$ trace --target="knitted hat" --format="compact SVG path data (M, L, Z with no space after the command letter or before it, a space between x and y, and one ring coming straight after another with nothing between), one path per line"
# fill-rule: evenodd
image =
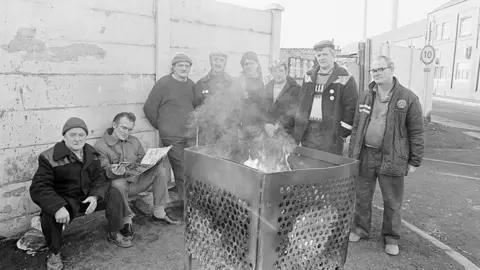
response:
M282 66L283 65L287 70L287 65L285 61L283 60L275 60L270 66L270 70L274 70Z
M254 52L250 52L252 51L244 53L242 57L240 62L242 66L244 65L245 61L250 60L252 60L258 63L259 61L257 54Z
M180 53L176 55L175 56L172 60L172 66L176 64L177 63L182 62L186 62L190 63L191 66L193 63L191 58L185 54L181 53Z
M228 57L228 55L226 53L218 51L213 51L215 52L211 52L209 56L210 58L210 59L215 56L220 57L224 57L226 60Z
M330 40L323 40L314 45L313 50L318 51L322 50L324 48L328 47L334 49L335 49L334 43Z
M83 128L88 136L88 129L86 124L82 119L75 117L70 117L66 122L63 127L62 134L63 136L69 130L75 128Z

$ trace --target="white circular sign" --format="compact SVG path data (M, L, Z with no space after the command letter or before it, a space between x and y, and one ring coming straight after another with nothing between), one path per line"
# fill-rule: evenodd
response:
M421 60L425 65L429 65L430 64L434 61L435 57L435 50L432 45L427 45L422 49L421 54Z

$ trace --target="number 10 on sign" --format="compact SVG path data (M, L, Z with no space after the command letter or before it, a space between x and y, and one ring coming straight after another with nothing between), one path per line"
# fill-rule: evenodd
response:
M430 64L434 61L435 57L435 50L432 45L428 45L424 47L421 52L421 60L425 65L429 65Z

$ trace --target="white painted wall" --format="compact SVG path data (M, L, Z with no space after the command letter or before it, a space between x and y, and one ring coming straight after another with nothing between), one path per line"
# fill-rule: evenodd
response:
M255 10L209 0L44 0L30 1L2 0L0 11L0 221L0 236L12 236L24 230L28 225L30 216L39 210L27 194L31 178L36 170L38 154L45 150L61 139L61 128L68 117L77 116L85 120L90 130L90 144L102 135L116 113L123 111L133 111L138 117L135 133L147 147L157 146L157 132L148 124L142 111L143 104L157 77L163 76L169 69L171 57L180 51L191 55L194 61L192 79L197 80L209 71L208 53L213 50L221 50L230 54L226 70L236 77L240 71L240 59L243 52L251 50L258 53L265 75L271 53L271 31L280 31L278 24L272 26L272 11ZM155 17L156 13L170 16L170 20ZM167 6L169 10L154 10L160 6Z

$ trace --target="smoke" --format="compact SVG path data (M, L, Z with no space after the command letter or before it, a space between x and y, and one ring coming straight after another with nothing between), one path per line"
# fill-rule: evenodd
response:
M269 136L265 130L266 118L266 112L259 107L245 106L252 94L262 95L262 93L244 93L241 77L228 88L213 92L208 95L203 104L197 107L190 117L190 131L196 133L198 145L203 147L198 150L209 155L231 160L240 164L251 165L253 164L244 162L256 160L257 165L251 167L264 172L273 172L289 170L287 158L296 146L295 141L287 132L280 127L273 136Z

